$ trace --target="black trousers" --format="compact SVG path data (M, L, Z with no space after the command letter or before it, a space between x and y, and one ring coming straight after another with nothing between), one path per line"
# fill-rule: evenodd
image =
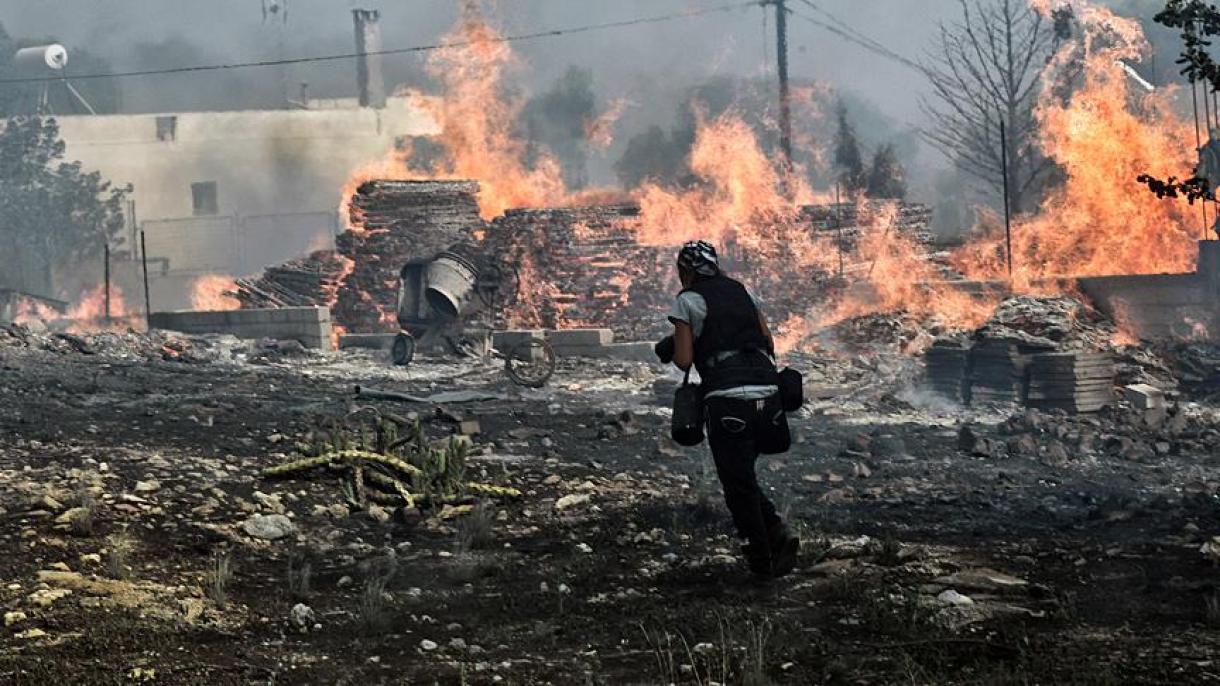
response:
M706 400L709 444L728 508L740 537L747 539L758 554L769 554L768 532L782 524L773 504L762 491L758 483L755 470L756 461L760 453L760 444L765 445L774 432L771 419L783 410L777 395L764 400L741 400L713 397Z

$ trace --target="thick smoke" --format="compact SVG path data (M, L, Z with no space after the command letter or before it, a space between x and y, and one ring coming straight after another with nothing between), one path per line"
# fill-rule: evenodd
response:
M385 48L433 43L453 24L462 3L450 0L430 0L408 3L379 0L63 0L34 4L25 0L0 0L0 19L13 37L52 36L99 59L74 70L105 64L118 71L350 52L353 48L352 7L380 9ZM623 100L613 142L580 160L579 181L595 185L615 183L622 175L614 169L633 137L656 127L667 135L684 136L685 99L698 88L717 79L735 79L765 87L774 79L774 13L754 6L672 21L521 42L513 46L523 65L514 75L523 94L544 94L574 69L587 73L602 107ZM949 163L918 144L916 129L924 124L916 103L925 90L923 79L910 68L844 40L807 20L829 21L805 2L793 0L790 24L791 75L797 84L823 83L848 102L865 149L893 142L910 174L913 199L930 200L940 188L958 187L941 173ZM125 112L175 111L285 107L305 91L312 97L351 97L354 93L354 66L350 60L205 73L135 78L118 81L118 107ZM815 0L811 2L900 55L919 60L935 40L940 22L952 22L959 11L959 0L877 0L849 3L838 0ZM505 34L623 20L721 5L720 0L624 0L614 3L561 0L502 0L487 7ZM427 90L431 84L421 55L387 56L384 66L388 84ZM1113 0L1118 10L1148 18L1162 4L1154 0ZM1159 80L1173 78L1172 52L1144 70ZM548 132L534 137L562 146L565 135ZM1152 32L1153 43L1174 44L1171 32ZM263 14L270 3L286 7L288 14ZM551 117L536 113L532 125L545 125Z

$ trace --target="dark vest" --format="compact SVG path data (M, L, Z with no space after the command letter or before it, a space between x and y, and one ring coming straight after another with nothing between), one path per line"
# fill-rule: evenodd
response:
M766 353L770 345L761 330L759 313L747 290L740 282L719 274L695 282L682 291L696 293L702 296L707 306L707 314L700 333L694 343L694 359L704 392L750 385L775 385L778 381L776 369ZM735 353L725 358L721 353Z

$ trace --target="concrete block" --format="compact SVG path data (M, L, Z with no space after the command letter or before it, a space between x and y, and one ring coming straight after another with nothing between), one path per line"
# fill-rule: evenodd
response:
M326 350L332 350L332 329L327 308L314 307L256 310L155 312L150 317L151 325L155 328L191 333L208 333L231 334L244 339L272 338L279 340L297 340L308 347Z
M641 362L653 362L660 363L654 352L654 344L647 342L622 342L596 347L589 347L582 349L586 352L582 356L606 359Z
M545 340L545 333L541 330L508 330L494 332L492 338L492 344L494 348L502 353L506 353L518 345L532 339L541 340Z
M339 337L339 349L360 348L386 350L390 349L397 334L395 333L384 334L380 333L357 333L353 334L344 334Z
M1165 407L1164 393L1159 389L1148 384L1132 384L1122 388L1123 396L1139 410L1158 409Z
M562 348L575 347L593 347L609 345L614 342L613 332L609 329L601 328L591 329L572 329L550 330L546 331L546 335L552 346L557 351Z

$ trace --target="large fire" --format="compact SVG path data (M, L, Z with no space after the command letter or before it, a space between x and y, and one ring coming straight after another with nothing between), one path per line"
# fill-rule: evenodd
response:
M1174 272L1192 271L1196 259L1200 216L1197 206L1159 199L1135 180L1143 172L1164 177L1188 175L1196 160L1193 132L1171 107L1167 89L1149 93L1132 88L1120 60L1139 60L1149 48L1137 23L1099 7L1074 3L1084 34L1081 41L1066 43L1048 69L1036 114L1041 149L1064 170L1064 182L1050 192L1037 213L1015 219L1012 230L1014 282L1018 288L1029 288L1035 280L1049 277ZM995 230L959 253L956 262L967 275L983 278L998 278L1005 274L1001 233ZM1083 82L1066 103L1049 91L1060 67L1075 59L1083 60ZM1035 0L1034 6L1045 13L1051 9L1049 0Z
M343 215L347 217L347 201L361 183L373 179L474 179L480 182L479 207L484 219L489 220L511 208L586 204L622 195L603 188L572 194L566 189L559 163L546 152L536 155L532 164L526 164L528 143L514 130L525 101L507 95L506 78L517 62L512 50L494 27L487 23L473 3L464 3L460 21L442 42L450 46L431 53L426 70L441 84L443 96L431 97L411 88L404 91L416 107L432 116L441 131L436 138L444 153L436 160L413 159L410 149L396 149L352 174L343 191ZM612 140L612 127L627 105L625 100L615 100L607 111L585 124L590 145L606 147ZM358 221L351 228L360 230Z
M1070 281L1050 277L1190 271L1195 260L1198 214L1191 206L1158 199L1135 181L1140 173L1181 176L1193 166L1194 152L1187 124L1171 109L1169 92L1142 93L1131 88L1121 60L1137 61L1148 49L1137 23L1087 3L1072 3L1084 35L1066 42L1046 68L1035 114L1039 129L1037 144L1062 171L1063 181L1046 193L1042 206L1032 214L1013 218L1013 291L1031 292L1070 288ZM700 117L688 166L697 180L679 189L648 182L629 193L641 210L635 234L642 245L673 246L692 238L712 239L739 262L747 278L774 288L835 269L837 247L800 218L800 206L829 199L809 186L801 168L784 174L741 115L730 112L717 117ZM595 198L567 192L557 161L544 153L527 166L526 146L514 129L522 102L505 96L504 78L516 59L500 35L467 6L445 49L434 52L427 66L443 87L439 98L411 93L439 124L442 154L427 166L402 149L354 174L344 193L345 204L358 184L370 178L470 178L480 182L480 213L489 220L509 208L573 205ZM991 312L995 298L972 296L950 286L914 240L896 229L895 208L872 209L861 224L848 285L837 300L814 307L799 307L774 325L782 348L793 348L816 330L843 319L878 312L904 311L953 327L975 326ZM953 265L970 278L1006 279L1001 222L991 221L991 228L954 255ZM591 144L609 142L609 127L626 101L621 100L587 129ZM548 294L546 276L523 264L521 269L522 293ZM1070 97L1055 89L1069 65L1084 66ZM797 138L807 159L820 160L823 142ZM1050 14L1054 0L1028 0L1038 11ZM527 297L522 304L535 310L540 304Z

